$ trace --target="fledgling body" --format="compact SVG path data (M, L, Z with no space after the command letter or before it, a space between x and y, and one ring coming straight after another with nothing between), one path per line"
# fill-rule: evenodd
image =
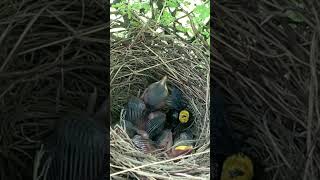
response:
M191 114L187 109L187 105L186 101L183 97L182 93L178 88L174 87L173 86L170 96L168 97L167 104L169 108L169 110L167 113L167 126L168 126L175 132L183 130L191 126L192 123L191 118Z
M241 152L240 144L235 140L231 126L227 120L224 107L224 98L220 89L216 88L213 95L214 96L213 101L213 113L214 121L213 126L215 134L215 138L213 139L215 146L215 159L218 166L217 171L218 176L214 179L221 180L252 180L254 172L253 171L253 164L252 160L248 156Z
M145 103L139 98L135 97L130 97L132 98L129 98L127 105L125 109L125 118L124 123L126 130L127 133L130 138L134 137L134 135L138 134L144 137L147 137L144 127L142 127L144 123L144 119L147 112L145 111L147 111Z
M90 179L97 179L102 177L105 175L104 166L106 155L106 144L107 142L105 122L108 120L107 105L108 100L107 99L100 109L95 113L82 112L70 114L63 114L62 118L56 123L52 134L47 138L45 143L46 159L45 164L47 161L49 165L47 173L43 178L47 180L67 180Z
M193 149L193 143L194 145L193 139L193 135L190 129L187 130L183 131L175 135L175 137L173 143L173 147L169 153L168 152L168 156L172 158L177 157L181 155L184 155L192 153Z
M165 124L166 118L166 114L160 111L154 111L156 112L151 112L147 117L145 121L144 129L148 134L151 139L153 139L157 136L163 131Z
M172 133L170 129L167 129L163 130L161 134L156 138L156 142L158 147L159 148L166 151L167 150L171 148L173 144L173 140Z
M155 144L151 139L144 137L140 135L135 135L132 139L132 141L138 149L147 154L148 153L150 153L156 150Z

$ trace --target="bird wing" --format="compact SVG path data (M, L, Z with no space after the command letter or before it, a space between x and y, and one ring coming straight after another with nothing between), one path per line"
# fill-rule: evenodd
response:
M106 146L106 132L99 128L95 122L91 119L86 118L82 117L68 117L61 123L55 133L51 137L46 148L48 155L52 160L48 172L47 180L65 180L88 179L94 179L103 173L103 161L105 156Z
M140 121L141 121L145 113L146 107L143 101L140 99L136 97L131 97L128 101L127 108L126 106L126 111L125 120L129 121L129 122L133 123L133 125L137 126L139 122Z

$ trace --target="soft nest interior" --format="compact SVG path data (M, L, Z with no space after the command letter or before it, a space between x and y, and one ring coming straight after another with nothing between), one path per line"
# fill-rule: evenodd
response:
M186 176L192 176L196 178L209 176L209 166L210 162L209 151L210 136L209 113L209 53L201 47L184 44L169 45L161 41L159 42L154 41L153 44L146 45L142 42L131 45L130 49L126 46L119 43L113 46L111 52L111 87L112 123L110 136L111 138L111 168L110 172L112 177L122 177L130 175L131 177L146 176L157 178L165 178L174 177L178 179ZM134 147L130 139L126 134L122 127L118 125L120 118L121 110L130 96L139 96L150 83L157 81L165 75L168 75L168 83L169 89L174 86L180 89L188 102L188 108L191 112L194 123L192 129L196 141L195 152L188 157L176 162L171 160L165 159L155 154L144 154Z

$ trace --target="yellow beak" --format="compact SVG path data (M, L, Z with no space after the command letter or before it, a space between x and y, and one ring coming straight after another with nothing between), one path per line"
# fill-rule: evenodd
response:
M186 150L190 150L194 147L190 146L178 146L174 148L176 149L174 150L180 150L185 151Z
M179 120L181 123L185 123L188 122L189 118L189 112L186 110L182 110L179 114Z

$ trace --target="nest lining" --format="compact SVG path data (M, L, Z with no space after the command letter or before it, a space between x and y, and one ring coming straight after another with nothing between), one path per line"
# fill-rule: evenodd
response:
M110 128L110 167L111 178L116 179L124 179L130 176L139 179L144 177L162 179L209 179L210 173L210 152L209 148L210 142L209 107L209 54L207 50L199 45L193 45L181 42L169 43L158 37L154 37L133 42L129 39L116 43L111 46L111 91L112 122L113 124ZM147 86L151 83L161 79L164 75L168 75L169 88L174 86L180 89L188 102L189 106L194 122L192 127L196 142L193 154L183 157L178 157L179 161L174 161L174 159L166 159L158 154L144 154L135 147L130 139L121 125L117 124L121 118L121 110L130 96L139 96Z

